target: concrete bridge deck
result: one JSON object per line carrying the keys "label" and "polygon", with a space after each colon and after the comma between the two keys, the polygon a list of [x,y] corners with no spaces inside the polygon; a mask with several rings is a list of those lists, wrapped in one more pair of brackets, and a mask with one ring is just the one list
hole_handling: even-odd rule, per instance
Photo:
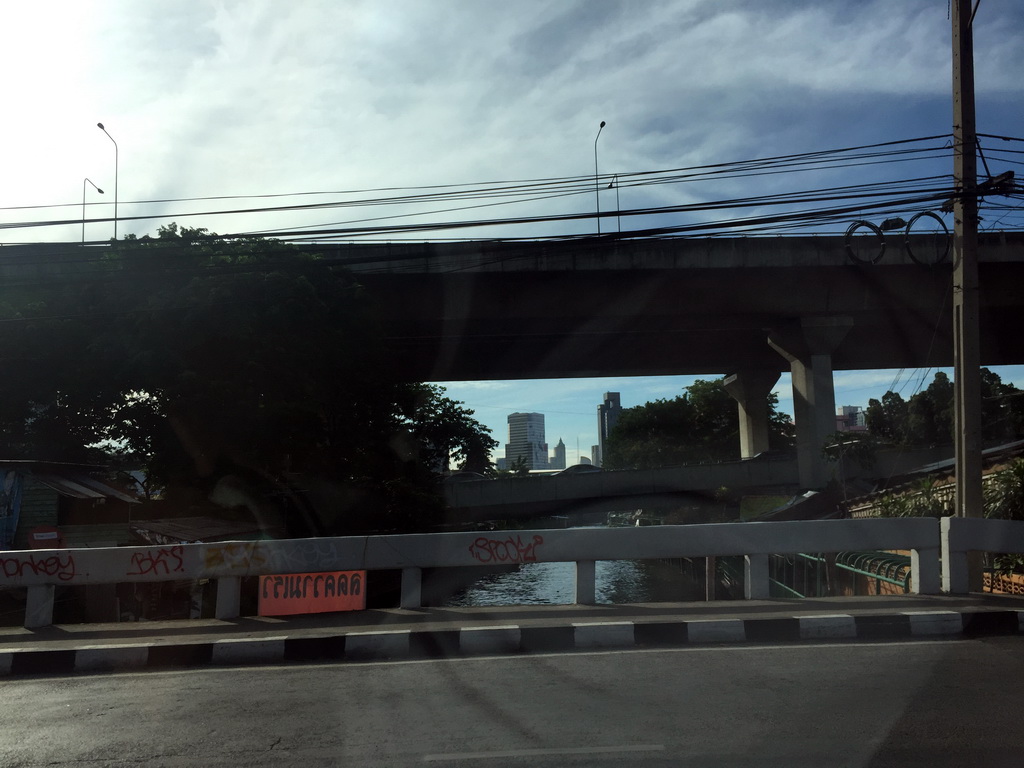
{"label": "concrete bridge deck", "polygon": [[[362,284],[386,306],[385,333],[401,374],[420,380],[517,379],[735,372],[740,369],[785,370],[790,366],[767,343],[768,332],[798,325],[802,318],[843,316],[852,322],[844,341],[831,354],[835,370],[943,366],[952,364],[951,264],[930,268],[917,265],[902,247],[902,238],[894,238],[878,264],[857,264],[849,258],[843,237],[808,237],[675,239],[646,241],[585,240],[566,243],[457,243],[334,247],[327,255],[353,270]],[[1015,330],[1024,320],[1024,303],[1016,287],[1024,282],[1024,234],[999,232],[980,238],[982,361],[986,366],[1024,362],[1024,340]],[[922,239],[914,241],[920,251],[929,245]]]}
{"label": "concrete bridge deck", "polygon": [[[302,246],[353,272],[380,305],[382,325],[397,375],[416,381],[729,373],[742,369],[786,371],[790,365],[767,344],[767,332],[799,324],[803,318],[844,316],[852,323],[842,343],[831,354],[835,370],[941,366],[952,363],[951,264],[924,268],[910,259],[901,234],[889,236],[886,252],[876,265],[851,261],[843,236],[798,236],[648,239],[590,238],[565,242],[471,242],[380,244],[313,244]],[[1017,287],[1024,283],[1024,232],[983,233],[979,239],[983,366],[1024,363],[1024,299]],[[0,247],[0,277],[13,286],[25,280],[99,274],[93,246],[86,261],[77,242]],[[927,236],[909,241],[922,254],[934,246]],[[871,245],[857,244],[856,254],[874,253]]]}

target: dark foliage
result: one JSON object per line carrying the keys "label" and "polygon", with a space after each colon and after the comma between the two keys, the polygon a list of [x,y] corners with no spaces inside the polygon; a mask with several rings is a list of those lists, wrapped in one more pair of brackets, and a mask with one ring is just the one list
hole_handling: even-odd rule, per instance
{"label": "dark foliage", "polygon": [[432,484],[451,456],[471,470],[486,471],[495,441],[461,404],[444,397],[442,388],[393,380],[375,322],[377,310],[348,273],[279,242],[259,239],[222,240],[207,232],[169,225],[155,238],[125,238],[98,261],[69,260],[53,282],[5,285],[0,306],[6,330],[10,373],[0,385],[0,452],[5,457],[72,461],[97,460],[106,452],[146,469],[152,483],[183,499],[206,498],[228,476],[242,506],[253,507],[272,497],[300,499],[291,506],[307,504],[312,486],[330,501],[331,511],[287,516],[284,527],[294,534],[323,533],[369,528],[416,527],[437,518],[442,511]]}
{"label": "dark foliage", "polygon": [[[649,468],[710,461],[725,461],[739,459],[739,420],[736,402],[729,396],[720,380],[696,380],[682,395],[669,400],[661,399],[623,411],[608,440],[603,461],[607,468]],[[768,400],[770,423],[770,447],[774,450],[785,450],[793,446],[793,426],[788,416],[776,411],[777,397],[770,393]]]}

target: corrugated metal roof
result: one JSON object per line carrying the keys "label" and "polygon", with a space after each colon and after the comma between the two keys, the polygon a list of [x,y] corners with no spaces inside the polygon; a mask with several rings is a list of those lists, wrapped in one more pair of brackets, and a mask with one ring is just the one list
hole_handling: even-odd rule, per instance
{"label": "corrugated metal roof", "polygon": [[138,503],[139,500],[114,487],[81,472],[54,472],[33,472],[32,477],[41,483],[66,496],[84,499],[96,499],[113,498],[130,503]]}
{"label": "corrugated metal roof", "polygon": [[166,541],[172,541],[180,543],[197,542],[205,542],[261,538],[263,533],[256,523],[231,521],[210,517],[189,517],[187,518],[147,520],[133,522],[131,526],[133,532],[147,541],[155,543]]}
{"label": "corrugated metal roof", "polygon": [[60,526],[60,532],[69,548],[111,546],[121,546],[139,543],[131,534],[129,523],[108,523],[106,524],[67,525]]}

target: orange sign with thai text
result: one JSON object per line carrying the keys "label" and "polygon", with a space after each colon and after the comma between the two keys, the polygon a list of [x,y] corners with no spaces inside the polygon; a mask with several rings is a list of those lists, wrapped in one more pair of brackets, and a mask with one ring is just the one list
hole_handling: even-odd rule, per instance
{"label": "orange sign with thai text", "polygon": [[365,571],[343,571],[339,572],[268,575],[260,576],[258,614],[262,616],[276,616],[358,610],[365,610]]}

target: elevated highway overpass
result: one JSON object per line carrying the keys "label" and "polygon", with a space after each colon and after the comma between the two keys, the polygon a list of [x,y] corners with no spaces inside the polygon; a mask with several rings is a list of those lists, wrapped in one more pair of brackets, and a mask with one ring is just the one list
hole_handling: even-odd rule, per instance
{"label": "elevated highway overpass", "polygon": [[[431,381],[726,373],[741,416],[741,456],[748,457],[768,449],[765,399],[784,370],[792,374],[800,486],[819,487],[828,479],[820,448],[835,428],[832,370],[950,366],[953,359],[952,264],[923,267],[910,254],[933,256],[933,238],[893,236],[878,263],[858,263],[851,254],[869,261],[878,252],[877,243],[827,236],[622,240],[613,236],[561,242],[491,242],[305,245],[333,263],[351,270],[380,308],[379,320],[394,375],[408,380]],[[989,366],[1024,363],[1024,232],[996,232],[980,236],[981,362]],[[45,244],[0,248],[0,278],[18,272],[60,269],[60,258],[79,260],[78,246]]]}
{"label": "elevated highway overpass", "polygon": [[[807,319],[844,317],[849,329],[831,354],[833,368],[843,370],[952,365],[951,263],[926,268],[915,263],[896,237],[877,264],[858,264],[849,257],[843,236],[678,239],[635,241],[595,239],[558,243],[440,243],[332,246],[325,252],[347,266],[382,304],[385,333],[398,371],[412,380],[464,380],[694,374],[755,369],[786,371],[789,363],[767,343],[768,333],[800,326]],[[980,252],[983,365],[1024,363],[1024,337],[1016,331],[1024,317],[1024,232],[982,235]],[[921,254],[933,244],[918,238],[911,243]]]}
{"label": "elevated highway overpass", "polygon": [[[742,457],[768,450],[767,396],[784,370],[792,374],[800,486],[821,487],[828,479],[821,448],[836,426],[832,370],[951,366],[953,361],[953,265],[922,266],[911,255],[934,256],[935,239],[893,237],[877,263],[871,263],[879,246],[836,236],[678,239],[634,241],[600,238],[569,242],[413,244],[373,246],[338,246],[331,255],[354,271],[362,284],[382,302],[385,334],[397,375],[419,380],[461,380],[726,373],[728,391],[739,403]],[[1024,233],[1006,232],[981,236],[979,266],[982,365],[1024,363]]]}
{"label": "elevated highway overpass", "polygon": [[[676,511],[689,509],[692,513],[688,522],[707,522],[714,507],[716,493],[722,488],[749,494],[794,495],[800,490],[798,462],[791,458],[757,459],[648,469],[502,477],[452,483],[444,485],[444,496],[454,521],[523,520],[549,516],[576,516],[638,509]],[[882,452],[870,470],[848,464],[840,470],[835,464],[828,469],[838,480],[849,481],[859,478],[900,476],[926,463],[948,456],[948,448],[911,451]]]}
{"label": "elevated highway overpass", "polygon": [[512,476],[447,484],[444,489],[445,498],[455,518],[464,522],[495,520],[519,520],[558,515],[573,516],[639,509],[662,510],[702,507],[690,522],[702,522],[700,512],[707,512],[716,490],[722,487],[773,490],[777,493],[796,492],[798,482],[797,464],[794,460],[759,461],[751,460],[639,470],[624,470],[571,474]]}
{"label": "elevated highway overpass", "polygon": [[[952,360],[951,263],[928,268],[914,262],[903,246],[903,237],[893,237],[877,264],[854,263],[841,236],[621,239],[610,237],[557,242],[484,242],[373,244],[312,244],[302,246],[353,272],[381,307],[380,320],[396,374],[415,381],[476,380],[725,373],[740,370],[789,370],[789,363],[767,343],[768,335],[820,318],[842,318],[847,331],[830,354],[834,370],[950,365]],[[1024,231],[982,234],[980,252],[983,365],[1024,363],[1024,336],[1018,332],[1024,315]],[[97,253],[106,247],[72,243],[0,246],[0,276],[7,280],[31,276],[55,279],[69,270],[88,269],[96,275]],[[919,253],[932,253],[929,238],[914,238],[910,244]],[[857,244],[854,252],[866,257],[877,252],[870,244]]]}

